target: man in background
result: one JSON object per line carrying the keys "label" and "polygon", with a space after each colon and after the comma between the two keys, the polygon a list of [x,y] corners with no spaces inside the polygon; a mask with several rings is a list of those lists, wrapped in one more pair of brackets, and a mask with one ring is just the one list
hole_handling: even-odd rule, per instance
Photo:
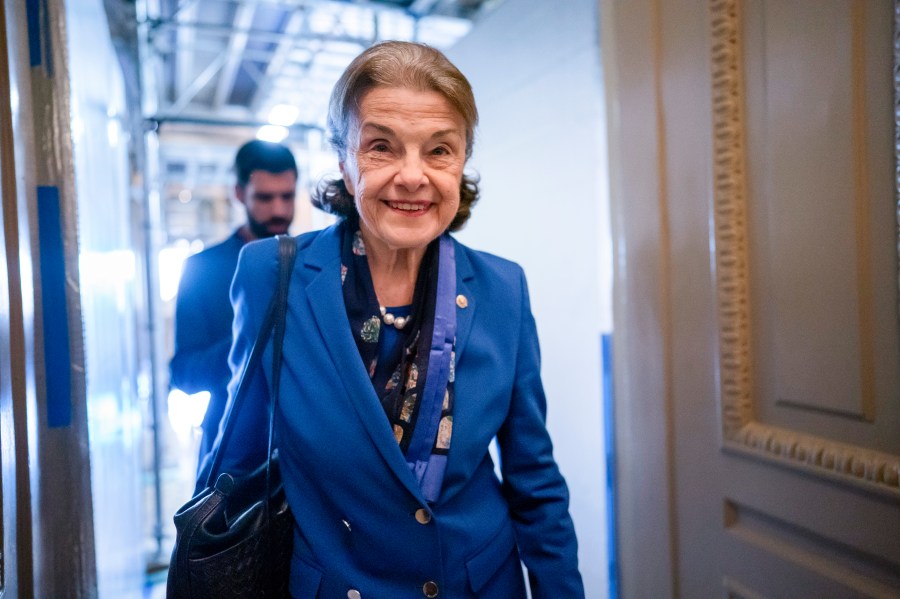
{"label": "man in background", "polygon": [[184,265],[176,302],[174,354],[170,364],[170,383],[188,394],[204,391],[210,392],[210,400],[202,425],[200,460],[209,452],[217,435],[227,400],[227,386],[231,376],[228,357],[232,341],[233,310],[230,300],[230,287],[240,251],[244,244],[253,240],[287,233],[294,215],[298,171],[292,152],[283,145],[257,140],[244,143],[236,154],[234,168],[237,178],[234,190],[236,198],[246,209],[246,222],[224,241],[188,258]]}

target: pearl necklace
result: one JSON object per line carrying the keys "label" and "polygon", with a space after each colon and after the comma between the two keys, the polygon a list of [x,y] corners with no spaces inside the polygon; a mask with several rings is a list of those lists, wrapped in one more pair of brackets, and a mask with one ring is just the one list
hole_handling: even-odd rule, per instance
{"label": "pearl necklace", "polygon": [[383,322],[387,325],[394,326],[396,329],[401,330],[405,327],[410,317],[396,316],[388,312],[384,306],[379,306],[380,312]]}

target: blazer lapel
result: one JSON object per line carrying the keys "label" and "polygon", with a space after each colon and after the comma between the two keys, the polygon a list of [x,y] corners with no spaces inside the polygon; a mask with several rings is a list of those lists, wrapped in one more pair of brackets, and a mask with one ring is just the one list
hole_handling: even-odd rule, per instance
{"label": "blazer lapel", "polygon": [[[469,427],[475,425],[476,407],[472,397],[463,397],[459,395],[460,388],[457,384],[454,408],[454,426],[440,500],[447,500],[459,490],[458,483],[464,480],[465,452],[462,448],[469,447]],[[455,360],[458,364],[469,340],[478,300],[477,293],[477,283],[474,279],[474,273],[465,248],[457,243],[456,248],[457,286],[457,327],[455,351]]]}
{"label": "blazer lapel", "polygon": [[469,285],[474,277],[473,270],[464,247],[454,240],[455,247],[457,278],[457,307],[456,311],[457,319],[457,325],[455,351],[456,362],[458,363],[468,340],[477,304],[477,298]]}
{"label": "blazer lapel", "polygon": [[375,393],[352,336],[343,303],[340,273],[340,227],[333,227],[316,239],[306,252],[304,266],[318,271],[306,287],[306,296],[320,335],[348,396],[372,441],[390,468],[410,491],[424,503],[418,484],[409,469],[389,426],[388,421]]}

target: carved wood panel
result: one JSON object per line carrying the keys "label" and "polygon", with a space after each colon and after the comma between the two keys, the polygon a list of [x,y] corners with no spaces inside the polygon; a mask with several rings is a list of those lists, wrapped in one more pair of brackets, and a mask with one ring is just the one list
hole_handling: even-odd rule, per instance
{"label": "carved wood panel", "polygon": [[[900,456],[764,422],[758,416],[760,399],[753,389],[754,365],[749,263],[747,143],[742,20],[740,0],[710,0],[712,55],[714,220],[716,284],[719,322],[719,364],[723,446],[727,451],[759,459],[895,497],[900,497]],[[894,0],[894,63],[893,68],[896,147],[900,147],[900,3]],[[860,415],[864,419],[872,418],[871,401],[863,400]],[[900,160],[898,156],[895,184],[900,191]],[[866,352],[860,351],[862,373],[867,368]],[[898,203],[897,213],[900,224],[900,207]]]}

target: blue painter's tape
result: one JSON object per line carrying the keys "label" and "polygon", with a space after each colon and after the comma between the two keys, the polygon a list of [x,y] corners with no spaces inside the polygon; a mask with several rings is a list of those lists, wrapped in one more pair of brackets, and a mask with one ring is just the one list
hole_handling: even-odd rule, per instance
{"label": "blue painter's tape", "polygon": [[606,469],[607,475],[606,488],[607,512],[609,599],[618,599],[618,568],[615,489],[616,480],[615,426],[613,374],[612,334],[601,334],[602,376],[604,415],[604,433],[606,449]]}
{"label": "blue painter's tape", "polygon": [[30,67],[42,66],[47,77],[53,77],[52,44],[50,22],[50,11],[46,0],[25,0]]}
{"label": "blue painter's tape", "polygon": [[66,280],[59,189],[53,186],[37,186],[37,192],[40,258],[41,292],[46,390],[46,401],[48,426],[52,428],[70,426],[72,417],[71,394],[71,370],[69,328],[65,288]]}
{"label": "blue painter's tape", "polygon": [[29,52],[30,58],[30,66],[34,67],[40,65],[42,57],[41,48],[40,6],[40,0],[26,0],[26,12]]}

